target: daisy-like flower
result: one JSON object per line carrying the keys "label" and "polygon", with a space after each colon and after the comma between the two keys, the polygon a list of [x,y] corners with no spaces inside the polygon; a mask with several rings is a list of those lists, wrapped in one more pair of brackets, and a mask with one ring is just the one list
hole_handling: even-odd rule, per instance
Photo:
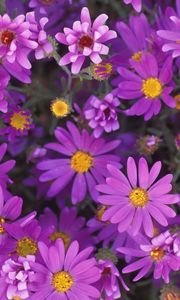
{"label": "daisy-like flower", "polygon": [[167,283],[169,283],[169,273],[172,271],[176,271],[180,270],[180,257],[176,256],[176,254],[172,252],[172,247],[174,239],[168,231],[167,231],[152,239],[151,243],[144,245],[140,245],[140,250],[135,250],[131,248],[121,247],[116,250],[121,253],[130,255],[136,257],[140,259],[132,263],[125,267],[122,271],[124,273],[130,273],[135,271],[140,270],[137,275],[132,281],[137,281],[148,274],[149,272],[153,270],[153,275],[154,279],[162,278]]}
{"label": "daisy-like flower", "polygon": [[0,295],[1,299],[12,299],[16,300],[23,299],[29,299],[30,295],[31,295],[29,287],[31,281],[35,273],[31,268],[30,263],[35,261],[35,256],[28,256],[26,257],[18,257],[17,261],[10,258],[6,260],[2,266],[0,273],[0,286],[1,284]]}
{"label": "daisy-like flower", "polygon": [[76,299],[83,300],[96,299],[100,296],[99,292],[93,285],[100,277],[100,271],[97,267],[95,258],[89,258],[90,255],[93,249],[92,247],[87,248],[79,252],[79,245],[77,241],[72,242],[68,249],[66,253],[65,252],[64,244],[62,240],[58,239],[54,246],[47,247],[43,242],[39,242],[39,250],[43,259],[43,263],[32,263],[32,269],[36,272],[35,281],[35,294],[31,298],[31,300],[35,300],[39,299],[43,300],[49,298],[53,298],[58,300],[67,299],[72,300]]}
{"label": "daisy-like flower", "polygon": [[[31,39],[30,23],[26,21],[26,15],[18,15],[15,19],[11,20],[9,16],[6,14],[0,17],[0,58],[2,64],[8,72],[14,76],[17,72],[17,77],[18,79],[20,75],[23,82],[28,82],[26,77],[23,78],[23,73],[22,75],[20,71],[23,69],[27,70],[31,69],[31,64],[28,58],[30,52],[37,47],[37,43]],[[18,75],[19,72],[19,76]]]}
{"label": "daisy-like flower", "polygon": [[142,0],[123,0],[126,5],[129,4],[131,4],[136,11],[139,12],[141,11],[142,7]]}
{"label": "daisy-like flower", "polygon": [[167,205],[179,202],[179,197],[176,195],[168,194],[172,188],[171,182],[173,177],[171,174],[164,176],[155,183],[161,169],[161,162],[156,162],[149,171],[147,162],[144,158],[140,158],[137,171],[136,163],[133,158],[129,157],[127,161],[127,172],[128,178],[119,170],[115,167],[110,165],[107,167],[111,175],[106,180],[106,184],[101,184],[97,186],[97,190],[105,194],[98,197],[97,201],[108,206],[108,207],[101,219],[105,221],[110,220],[111,223],[118,224],[118,228],[119,232],[126,231],[131,224],[132,226],[132,232],[135,236],[143,226],[146,235],[152,237],[154,229],[153,226],[153,219],[163,226],[167,226],[168,224],[167,218],[175,217],[176,214],[174,210]]}
{"label": "daisy-like flower", "polygon": [[64,33],[57,33],[55,37],[59,42],[68,46],[69,52],[61,58],[59,63],[61,66],[66,65],[72,63],[71,71],[75,74],[79,73],[80,70],[84,62],[86,57],[90,57],[91,61],[96,64],[101,63],[102,59],[101,59],[100,55],[107,55],[109,52],[109,47],[103,44],[106,42],[117,37],[116,31],[110,30],[109,31],[109,27],[105,23],[108,18],[107,14],[102,14],[98,16],[92,24],[91,19],[88,8],[84,7],[81,12],[81,16],[80,21],[74,21],[72,29],[68,28],[64,28]]}
{"label": "daisy-like flower", "polygon": [[110,93],[103,98],[104,99],[99,99],[95,96],[92,96],[91,99],[90,104],[90,108],[86,110],[85,110],[84,114],[86,119],[89,120],[89,126],[94,129],[93,133],[96,138],[97,138],[102,135],[104,131],[109,133],[118,129],[119,129],[119,125],[117,113],[117,108],[120,104],[120,101]]}
{"label": "daisy-like flower", "polygon": [[172,108],[176,107],[173,97],[170,96],[171,91],[173,90],[173,86],[169,84],[172,78],[172,61],[171,57],[168,57],[161,68],[159,69],[156,57],[148,53],[147,53],[142,55],[141,61],[140,63],[134,60],[131,60],[131,65],[134,69],[135,72],[130,71],[127,69],[122,67],[118,68],[118,72],[119,72],[123,79],[119,84],[118,89],[118,96],[123,99],[130,100],[137,99],[136,103],[129,109],[127,111],[127,115],[138,115],[136,116],[144,115],[144,120],[148,120],[159,113],[161,109],[161,100],[168,106]]}
{"label": "daisy-like flower", "polygon": [[180,56],[180,42],[179,44],[180,38],[180,18],[179,18],[176,16],[170,16],[171,25],[169,29],[167,30],[158,30],[157,33],[161,38],[165,40],[165,42],[162,48],[162,49],[164,52],[171,51],[172,53],[172,57],[175,58]]}
{"label": "daisy-like flower", "polygon": [[16,137],[21,136],[27,135],[29,130],[33,128],[34,127],[32,122],[31,115],[29,110],[22,109],[21,107],[10,107],[8,113],[4,114],[2,117],[4,121],[4,122],[8,125],[1,129],[0,130],[0,135],[5,136],[3,135],[7,135],[8,137],[8,141],[13,142]]}
{"label": "daisy-like flower", "polygon": [[53,197],[63,190],[68,184],[73,182],[71,194],[73,204],[82,201],[85,197],[87,193],[87,187],[92,198],[96,200],[97,198],[97,192],[95,188],[96,184],[104,181],[104,177],[109,173],[106,167],[108,163],[119,165],[119,157],[108,153],[118,147],[121,141],[116,140],[106,143],[104,139],[96,139],[85,130],[79,131],[77,127],[71,122],[67,122],[67,126],[68,130],[58,127],[55,131],[55,135],[59,143],[50,143],[44,146],[54,151],[59,154],[59,158],[44,160],[37,165],[38,169],[44,171],[39,180],[42,182],[52,181],[48,193],[48,197]]}
{"label": "daisy-like flower", "polygon": [[91,75],[93,76],[93,78],[99,81],[106,80],[113,74],[113,65],[111,61],[112,60],[105,60],[100,63],[91,65],[89,70]]}
{"label": "daisy-like flower", "polygon": [[[7,174],[14,166],[15,165],[15,161],[14,160],[10,160],[2,163],[0,163],[0,185],[4,188],[7,182],[7,181],[11,182],[10,179]],[[4,143],[0,145],[0,161],[2,160],[6,152],[7,148],[7,144]]]}
{"label": "daisy-like flower", "polygon": [[90,245],[92,245],[92,238],[91,238],[89,230],[85,227],[85,219],[82,217],[78,217],[76,207],[70,207],[72,208],[64,207],[60,213],[58,219],[54,212],[48,208],[46,208],[44,213],[40,217],[40,224],[42,228],[43,234],[48,235],[47,239],[50,243],[54,243],[58,238],[61,238],[64,244],[65,248],[66,249],[67,249],[72,241],[76,240],[78,241],[81,248],[82,249]]}
{"label": "daisy-like flower", "polygon": [[70,113],[71,109],[70,104],[64,99],[58,98],[52,102],[51,106],[51,110],[53,114],[56,118],[61,118],[65,117]]}
{"label": "daisy-like flower", "polygon": [[22,198],[15,196],[10,197],[9,199],[5,201],[2,187],[0,185],[0,245],[3,243],[7,236],[6,231],[4,225],[5,227],[6,222],[10,223],[17,219],[20,215],[22,210],[22,206],[23,202]]}

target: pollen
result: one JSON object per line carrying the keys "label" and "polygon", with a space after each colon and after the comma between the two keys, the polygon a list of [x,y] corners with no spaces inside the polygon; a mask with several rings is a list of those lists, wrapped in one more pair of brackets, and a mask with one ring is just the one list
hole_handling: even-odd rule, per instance
{"label": "pollen", "polygon": [[160,96],[163,90],[163,87],[159,79],[158,78],[154,78],[152,77],[150,78],[149,78],[145,80],[143,80],[142,88],[142,92],[143,92],[146,98],[151,99],[151,100],[156,98]]}
{"label": "pollen", "polygon": [[38,249],[37,247],[37,243],[35,241],[28,237],[25,237],[23,238],[19,240],[18,239],[16,250],[17,254],[20,256],[26,257],[28,255],[34,255],[36,254]]}
{"label": "pollen", "polygon": [[15,35],[12,31],[6,30],[2,32],[1,35],[0,39],[2,44],[9,46],[15,37]]}
{"label": "pollen", "polygon": [[78,151],[72,156],[71,161],[71,168],[75,170],[75,171],[79,173],[83,173],[88,172],[88,170],[92,167],[93,163],[93,158],[89,153],[81,151]]}
{"label": "pollen", "polygon": [[67,272],[65,271],[60,271],[62,272],[55,273],[53,276],[52,280],[52,284],[58,293],[59,292],[65,292],[69,290],[72,286],[74,283],[72,276]]}
{"label": "pollen", "polygon": [[129,196],[130,200],[133,206],[134,205],[136,207],[144,207],[147,203],[149,199],[148,200],[148,195],[147,191],[141,188],[136,188],[132,190]]}
{"label": "pollen", "polygon": [[4,222],[5,224],[5,219],[1,217],[0,218],[0,234],[2,234],[6,231],[5,230],[3,226]]}
{"label": "pollen", "polygon": [[83,50],[85,47],[91,48],[93,45],[93,39],[88,35],[82,35],[84,36],[80,37],[78,44],[79,48]]}
{"label": "pollen", "polygon": [[92,75],[95,79],[100,81],[105,80],[106,80],[112,75],[113,71],[113,67],[111,63],[107,62],[102,62],[98,64],[95,64],[91,65],[91,71]]}
{"label": "pollen", "polygon": [[12,116],[11,115],[10,124],[14,129],[22,131],[30,129],[31,121],[30,117],[28,113],[24,111],[17,111],[19,112],[14,112]]}
{"label": "pollen", "polygon": [[134,53],[134,56],[133,54],[131,58],[136,61],[140,63],[141,61],[142,56],[142,52],[141,51]]}
{"label": "pollen", "polygon": [[97,209],[96,213],[96,217],[98,221],[109,224],[111,222],[107,221],[107,222],[102,221],[102,217],[106,210],[107,210],[107,206],[105,205],[100,205]]}
{"label": "pollen", "polygon": [[20,300],[22,299],[18,296],[15,296],[11,299],[14,300]]}
{"label": "pollen", "polygon": [[152,258],[154,261],[158,261],[162,259],[164,257],[165,253],[163,249],[159,248],[156,248],[152,250],[150,254]]}
{"label": "pollen", "polygon": [[66,249],[67,249],[69,245],[71,240],[69,236],[69,235],[66,234],[66,233],[58,231],[55,232],[50,235],[50,240],[54,242],[59,238],[61,238],[63,242]]}
{"label": "pollen", "polygon": [[56,100],[52,102],[51,106],[51,110],[55,117],[60,118],[62,118],[68,115],[70,111],[70,107],[68,103],[63,99],[56,99]]}

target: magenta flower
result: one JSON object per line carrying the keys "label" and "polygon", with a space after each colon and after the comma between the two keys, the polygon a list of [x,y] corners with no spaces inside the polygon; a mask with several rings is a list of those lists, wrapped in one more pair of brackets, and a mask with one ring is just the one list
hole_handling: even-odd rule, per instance
{"label": "magenta flower", "polygon": [[162,49],[164,52],[171,51],[172,53],[172,57],[175,58],[180,56],[180,46],[179,42],[180,38],[180,18],[177,18],[179,17],[173,15],[173,16],[170,17],[171,25],[170,23],[171,27],[167,30],[158,30],[157,33],[161,38],[165,40]]}
{"label": "magenta flower", "polygon": [[131,4],[136,11],[139,12],[141,11],[142,5],[142,0],[123,0],[126,5],[129,4]]}
{"label": "magenta flower", "polygon": [[89,231],[85,226],[85,219],[82,217],[78,217],[78,213],[76,207],[70,207],[72,208],[64,207],[59,215],[59,218],[57,218],[56,214],[52,212],[53,211],[48,208],[46,208],[44,213],[40,217],[40,224],[42,228],[43,235],[47,235],[47,238],[48,242],[53,243],[59,238],[61,238],[64,243],[65,248],[67,249],[71,242],[75,240],[77,240],[79,244],[81,249],[93,244],[92,238]]}
{"label": "magenta flower", "polygon": [[37,273],[34,280],[35,294],[31,298],[31,300],[35,300],[39,299],[43,300],[49,298],[53,298],[58,300],[65,299],[73,300],[76,299],[82,300],[89,299],[96,299],[100,296],[99,292],[93,285],[100,277],[100,271],[96,265],[96,260],[93,258],[89,258],[92,251],[91,247],[87,248],[80,252],[79,251],[79,245],[77,241],[72,242],[68,249],[66,253],[65,252],[64,243],[59,238],[54,245],[48,248],[44,243],[40,242],[39,245],[39,250],[43,259],[43,263],[32,263],[32,269]]}
{"label": "magenta flower", "polygon": [[103,295],[105,296],[99,299],[106,299],[110,300],[119,299],[121,296],[120,286],[119,283],[123,284],[121,285],[127,290],[125,291],[129,291],[129,289],[125,283],[119,271],[115,265],[111,260],[107,260],[101,259],[98,261],[98,267],[100,268],[101,272],[101,277],[99,281],[97,282],[96,286],[101,293],[101,295]]}
{"label": "magenta flower", "polygon": [[13,196],[11,197],[5,202],[3,191],[3,190],[0,185],[0,245],[4,243],[5,239],[7,238],[7,234],[4,226],[7,223],[13,222],[15,220],[20,216],[22,210],[22,206],[23,202],[22,198],[21,198],[17,196]]}
{"label": "magenta flower", "polygon": [[35,256],[28,256],[26,257],[18,257],[17,261],[10,258],[6,260],[2,266],[0,273],[0,284],[1,288],[0,291],[0,295],[1,299],[29,299],[31,293],[30,292],[30,283],[34,275],[34,271],[32,271],[30,264],[30,263],[35,261]]}
{"label": "magenta flower", "polygon": [[43,182],[52,181],[48,193],[48,197],[53,197],[63,190],[67,185],[73,181],[72,189],[71,193],[72,201],[74,204],[83,200],[87,193],[87,187],[93,200],[97,198],[97,192],[95,188],[96,184],[104,181],[104,177],[109,173],[106,167],[108,163],[119,165],[119,160],[118,156],[108,153],[118,147],[121,141],[115,140],[105,143],[104,139],[96,139],[85,130],[80,133],[78,129],[72,122],[67,122],[68,131],[59,127],[55,131],[55,135],[59,143],[50,143],[44,146],[58,153],[59,157],[60,158],[44,160],[37,165],[37,168],[45,172],[40,176],[40,181]]}
{"label": "magenta flower", "polygon": [[7,86],[9,82],[10,78],[9,74],[1,67],[0,68],[0,111],[4,113],[6,113],[8,109],[8,105],[6,91]]}
{"label": "magenta flower", "polygon": [[[11,181],[7,174],[14,166],[15,165],[15,161],[13,160],[9,160],[0,164],[0,185],[4,188],[6,185],[7,181],[11,182]],[[0,161],[2,160],[6,152],[7,148],[7,143],[6,145],[5,143],[0,145]]]}
{"label": "magenta flower", "polygon": [[14,142],[15,138],[19,136],[21,136],[28,135],[28,131],[34,127],[33,123],[32,122],[31,115],[29,110],[26,110],[18,106],[18,107],[13,106],[9,105],[9,109],[7,113],[2,116],[2,118],[7,125],[1,129],[0,130],[0,135],[3,136],[7,135],[8,137],[8,141],[10,142]]}
{"label": "magenta flower", "polygon": [[32,33],[32,37],[31,38],[36,41],[38,45],[36,49],[35,50],[35,55],[36,59],[41,59],[46,57],[52,53],[53,52],[53,48],[52,44],[48,41],[48,36],[45,30],[45,27],[48,22],[48,18],[45,17],[41,18],[37,23],[36,21],[34,12],[28,12],[26,16],[27,21],[30,23],[30,29]]}
{"label": "magenta flower", "polygon": [[90,57],[91,61],[96,64],[100,63],[102,60],[100,55],[107,55],[109,52],[109,47],[103,44],[111,39],[116,38],[117,36],[116,32],[112,30],[109,30],[108,26],[104,25],[108,17],[105,13],[98,16],[92,24],[88,8],[84,7],[81,12],[81,20],[73,22],[73,29],[68,28],[64,28],[64,33],[57,33],[55,37],[59,42],[68,46],[69,52],[61,58],[59,63],[61,66],[66,65],[72,63],[71,70],[73,74],[78,74],[84,62],[86,57]]}
{"label": "magenta flower", "polygon": [[14,76],[17,74],[17,78],[21,77],[22,82],[29,82],[26,77],[28,76],[23,76],[22,69],[28,70],[31,69],[31,64],[28,58],[30,52],[37,47],[37,43],[35,41],[31,40],[31,36],[30,25],[26,20],[24,15],[18,15],[15,19],[11,20],[7,14],[0,16],[0,39],[1,43],[0,48],[0,58],[4,67],[8,72]]}
{"label": "magenta flower", "polygon": [[103,131],[108,132],[108,133],[116,130],[119,129],[119,125],[117,111],[118,113],[117,108],[120,104],[119,100],[110,93],[105,96],[104,99],[99,99],[95,96],[92,96],[91,99],[90,104],[90,108],[86,110],[85,110],[84,114],[86,119],[89,120],[89,126],[94,129],[93,133],[96,138],[97,138],[102,135]]}
{"label": "magenta flower", "polygon": [[138,62],[134,60],[131,60],[131,66],[134,68],[135,72],[133,72],[125,68],[121,67],[118,70],[123,79],[119,84],[118,89],[118,96],[123,99],[130,100],[137,99],[136,103],[129,109],[127,111],[127,115],[138,115],[136,116],[144,115],[144,120],[148,120],[159,113],[161,109],[161,99],[168,107],[175,108],[175,103],[174,99],[170,95],[173,89],[173,85],[170,85],[172,77],[172,61],[171,57],[168,57],[160,70],[156,58],[152,55],[147,53],[142,55],[141,62]]}
{"label": "magenta flower", "polygon": [[153,235],[153,220],[154,220],[163,226],[168,226],[167,218],[175,217],[176,213],[172,208],[168,207],[169,204],[173,204],[179,201],[178,195],[168,194],[172,188],[171,182],[173,177],[169,174],[163,177],[155,183],[154,183],[160,173],[161,167],[161,162],[156,162],[149,171],[147,161],[143,158],[139,159],[138,170],[137,169],[136,164],[133,158],[129,157],[127,161],[127,172],[128,178],[119,170],[115,166],[108,165],[108,169],[110,173],[110,176],[106,178],[106,184],[101,184],[97,186],[97,190],[105,194],[100,196],[96,199],[101,203],[108,206],[108,207],[101,219],[105,221],[110,220],[111,223],[118,224],[118,228],[119,232],[125,232],[132,224],[132,232],[135,236],[143,226],[146,235],[152,237]]}
{"label": "magenta flower", "polygon": [[174,240],[168,230],[167,231],[152,239],[150,243],[146,245],[140,245],[140,250],[135,250],[131,248],[121,247],[116,250],[121,253],[130,255],[136,257],[141,258],[125,267],[122,271],[124,273],[130,273],[135,271],[140,270],[136,276],[132,281],[137,281],[148,274],[153,269],[153,273],[154,279],[158,279],[162,277],[165,282],[169,284],[169,273],[172,271],[180,271],[180,258],[173,253],[172,248],[173,242]]}

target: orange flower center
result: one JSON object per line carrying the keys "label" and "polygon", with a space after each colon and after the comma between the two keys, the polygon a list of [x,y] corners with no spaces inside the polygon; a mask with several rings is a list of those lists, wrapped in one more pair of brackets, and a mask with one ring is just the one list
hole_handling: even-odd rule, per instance
{"label": "orange flower center", "polygon": [[163,249],[159,248],[156,248],[152,250],[150,254],[152,258],[154,261],[158,261],[162,259],[164,257],[165,253]]}
{"label": "orange flower center", "polygon": [[12,32],[8,30],[6,30],[2,32],[1,37],[1,42],[5,45],[10,45],[13,40],[15,36],[16,35]]}

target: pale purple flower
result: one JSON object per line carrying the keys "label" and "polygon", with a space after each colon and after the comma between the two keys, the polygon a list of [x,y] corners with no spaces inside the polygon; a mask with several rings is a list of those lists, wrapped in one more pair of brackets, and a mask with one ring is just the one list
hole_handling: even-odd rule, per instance
{"label": "pale purple flower", "polygon": [[27,76],[23,76],[24,74],[22,71],[23,69],[27,70],[31,69],[31,64],[28,58],[28,56],[32,50],[33,50],[37,47],[37,43],[31,39],[30,23],[26,21],[26,15],[20,15],[12,20],[7,14],[0,16],[0,57],[3,66],[9,73],[18,78],[20,77],[23,82],[30,82],[27,80]]}
{"label": "pale purple flower", "polygon": [[2,266],[0,273],[0,295],[1,299],[29,299],[30,295],[31,295],[29,287],[31,281],[34,276],[35,272],[31,269],[30,263],[35,261],[35,256],[28,256],[26,257],[18,257],[17,261],[10,258],[6,260]]}
{"label": "pale purple flower", "polygon": [[120,104],[120,101],[110,93],[106,95],[103,99],[99,99],[95,96],[92,96],[90,102],[90,108],[86,110],[85,110],[84,114],[86,119],[89,120],[89,126],[94,129],[93,132],[94,136],[97,138],[102,135],[103,131],[107,132],[108,133],[116,130],[119,129],[118,112],[117,108]]}
{"label": "pale purple flower", "polygon": [[100,300],[106,299],[107,300],[111,300],[118,299],[121,297],[120,284],[127,290],[125,291],[129,291],[129,289],[125,283],[118,269],[114,263],[110,260],[106,259],[101,259],[99,260],[98,261],[98,267],[100,268],[101,272],[101,277],[99,281],[97,282],[96,287],[100,290],[101,294]]}
{"label": "pale purple flower", "polygon": [[125,4],[131,4],[136,11],[139,12],[141,11],[142,5],[142,0],[123,0]]}
{"label": "pale purple flower", "polygon": [[77,74],[80,70],[84,62],[86,57],[89,57],[92,62],[96,64],[101,63],[102,59],[100,55],[107,55],[109,52],[109,47],[103,44],[111,39],[118,37],[115,31],[108,29],[110,28],[104,24],[108,18],[107,14],[102,14],[98,16],[92,24],[91,18],[87,7],[84,7],[81,12],[81,16],[80,21],[74,21],[72,29],[68,28],[64,28],[64,33],[57,33],[56,38],[59,42],[68,46],[69,52],[61,58],[59,63],[61,66],[66,65],[72,63],[71,69],[72,73]]}
{"label": "pale purple flower", "polygon": [[165,40],[162,49],[164,52],[171,51],[172,53],[172,57],[175,58],[180,56],[180,18],[177,18],[179,17],[172,15],[174,16],[170,16],[171,26],[171,27],[166,30],[158,30],[157,33],[161,38]]}
{"label": "pale purple flower", "polygon": [[67,299],[72,300],[77,299],[81,300],[90,299],[98,299],[100,295],[99,291],[92,285],[100,278],[100,271],[97,267],[97,264],[95,258],[88,258],[92,252],[93,248],[91,247],[85,249],[79,252],[79,245],[77,241],[72,242],[66,253],[65,251],[64,244],[61,239],[58,239],[54,245],[48,248],[44,243],[40,242],[39,245],[39,250],[41,254],[43,261],[42,263],[32,263],[32,268],[36,273],[34,280],[34,288],[35,294],[31,298],[31,300],[35,300],[39,299],[44,300],[49,298],[58,300]]}
{"label": "pale purple flower", "polygon": [[53,47],[48,38],[47,34],[45,30],[45,26],[48,22],[48,18],[45,17],[41,18],[37,23],[36,21],[34,12],[28,12],[26,16],[27,21],[30,23],[30,29],[32,33],[32,37],[31,38],[36,41],[38,45],[36,49],[35,50],[35,58],[37,59],[41,59],[49,55],[53,52]]}
{"label": "pale purple flower", "polygon": [[58,126],[55,131],[55,135],[58,142],[49,143],[45,145],[45,148],[55,151],[56,155],[56,159],[45,159],[37,165],[38,169],[44,171],[40,177],[40,182],[46,182],[50,181],[51,183],[48,190],[48,197],[52,197],[63,191],[65,187],[71,184],[71,197],[73,204],[80,202],[84,199],[88,191],[92,198],[96,201],[98,193],[95,188],[96,184],[104,181],[104,177],[108,174],[107,165],[109,163],[120,166],[119,162],[120,158],[111,152],[120,145],[120,140],[114,140],[106,143],[104,139],[101,138],[97,139],[91,134],[91,136],[84,128],[81,132],[72,122],[67,122],[67,130]]}
{"label": "pale purple flower", "polygon": [[121,247],[116,250],[122,253],[131,255],[140,259],[132,263],[125,267],[122,271],[124,273],[129,273],[133,272],[137,270],[139,271],[133,281],[137,281],[148,274],[149,272],[153,270],[153,275],[154,279],[158,279],[162,278],[167,283],[169,283],[169,275],[171,271],[180,271],[180,258],[174,253],[172,248],[174,239],[168,231],[167,231],[152,239],[148,244],[144,245],[141,244],[139,251],[131,248]]}
{"label": "pale purple flower", "polygon": [[153,235],[153,219],[163,226],[169,225],[167,219],[175,217],[176,215],[175,211],[167,205],[177,203],[179,199],[178,195],[168,194],[172,188],[171,182],[174,177],[170,174],[166,175],[154,183],[158,176],[161,170],[161,162],[156,162],[149,171],[147,162],[144,158],[140,158],[137,169],[136,164],[133,158],[129,157],[127,161],[127,177],[119,170],[115,167],[110,165],[106,166],[111,174],[106,179],[106,184],[101,184],[96,187],[98,191],[99,191],[105,194],[98,197],[97,201],[104,205],[107,205],[108,207],[102,217],[103,222],[110,220],[111,223],[118,224],[118,228],[119,232],[125,232],[132,224],[132,232],[135,236],[143,226],[146,235],[152,237]]}

